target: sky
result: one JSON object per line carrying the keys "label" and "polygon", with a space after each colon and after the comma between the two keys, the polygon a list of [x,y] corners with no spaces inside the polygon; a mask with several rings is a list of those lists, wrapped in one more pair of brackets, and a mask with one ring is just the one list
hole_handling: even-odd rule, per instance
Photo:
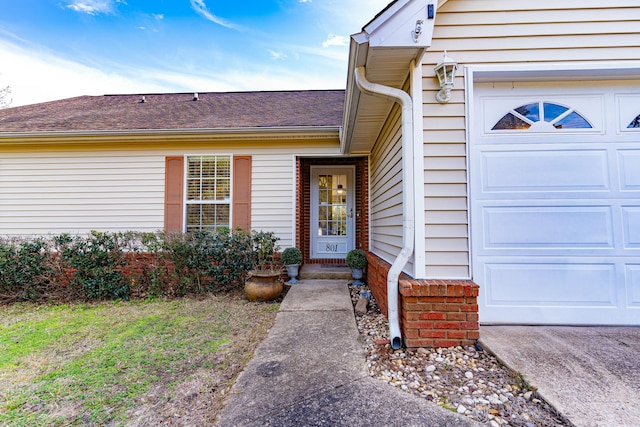
{"label": "sky", "polygon": [[344,89],[346,85],[349,35],[357,33],[392,0],[59,0],[0,0],[0,89],[10,86],[11,107],[85,95],[231,91],[320,89]]}

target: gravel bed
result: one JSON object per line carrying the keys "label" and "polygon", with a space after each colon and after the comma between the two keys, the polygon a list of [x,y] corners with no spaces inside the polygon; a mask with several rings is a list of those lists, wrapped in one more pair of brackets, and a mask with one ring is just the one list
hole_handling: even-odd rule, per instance
{"label": "gravel bed", "polygon": [[370,296],[366,314],[356,313],[356,321],[367,356],[370,375],[395,387],[424,398],[452,411],[466,416],[487,426],[497,427],[504,426],[531,427],[538,426],[574,426],[539,396],[534,387],[526,383],[521,376],[502,365],[493,355],[479,347],[426,348],[391,350],[388,338],[388,321],[378,308],[367,286],[350,286],[354,306],[360,298],[361,292]]}

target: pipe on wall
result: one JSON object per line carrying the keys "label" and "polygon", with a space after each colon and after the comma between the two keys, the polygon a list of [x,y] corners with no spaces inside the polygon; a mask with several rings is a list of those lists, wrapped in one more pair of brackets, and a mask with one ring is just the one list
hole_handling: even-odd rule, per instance
{"label": "pipe on wall", "polygon": [[402,153],[403,165],[402,169],[403,191],[403,247],[393,263],[387,275],[387,294],[390,340],[392,349],[398,349],[402,347],[402,339],[399,324],[398,299],[399,289],[398,283],[400,274],[414,251],[415,220],[414,211],[414,168],[413,164],[414,150],[414,143],[413,102],[410,95],[399,89],[367,81],[365,67],[360,66],[355,69],[355,81],[358,87],[363,93],[384,98],[399,103],[402,109]]}

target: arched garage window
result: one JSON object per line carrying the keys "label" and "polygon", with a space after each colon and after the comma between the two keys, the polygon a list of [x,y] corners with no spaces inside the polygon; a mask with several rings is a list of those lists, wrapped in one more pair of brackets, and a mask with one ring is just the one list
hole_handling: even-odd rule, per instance
{"label": "arched garage window", "polygon": [[554,103],[539,101],[539,102],[527,104],[512,110],[502,117],[494,126],[491,130],[528,130],[536,132],[545,132],[552,131],[556,129],[590,129],[593,127],[586,118],[572,108]]}
{"label": "arched garage window", "polygon": [[627,128],[629,129],[640,128],[640,115],[639,115],[635,117],[628,126]]}

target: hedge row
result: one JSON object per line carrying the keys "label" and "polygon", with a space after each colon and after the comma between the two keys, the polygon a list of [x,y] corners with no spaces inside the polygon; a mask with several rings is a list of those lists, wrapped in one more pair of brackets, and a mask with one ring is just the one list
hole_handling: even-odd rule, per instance
{"label": "hedge row", "polygon": [[251,269],[256,242],[267,237],[273,241],[278,240],[269,232],[254,232],[250,235],[240,230],[223,229],[216,232],[199,232],[184,234],[125,232],[111,233],[94,231],[85,236],[66,234],[28,239],[0,238],[0,305],[19,301],[54,302],[81,300],[145,298],[156,296],[172,297],[214,291],[225,291],[242,285],[247,271]]}

